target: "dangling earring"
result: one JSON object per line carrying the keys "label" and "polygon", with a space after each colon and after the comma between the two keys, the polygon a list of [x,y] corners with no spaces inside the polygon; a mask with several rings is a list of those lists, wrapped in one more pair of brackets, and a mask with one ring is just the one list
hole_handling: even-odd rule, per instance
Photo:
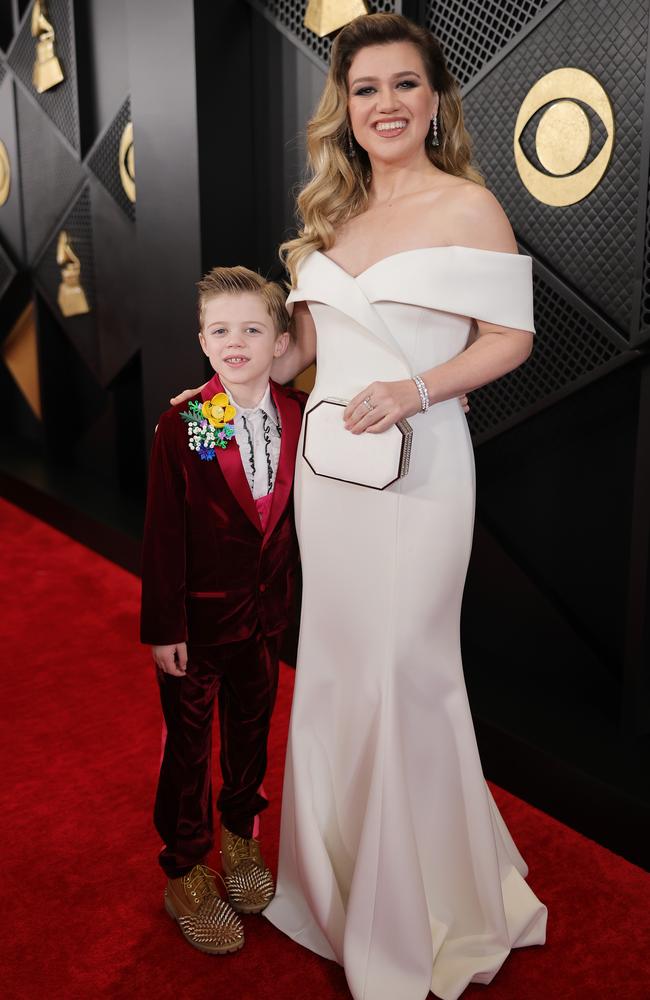
{"label": "dangling earring", "polygon": [[434,114],[431,119],[431,125],[429,138],[430,146],[433,147],[439,147],[440,143],[438,133],[437,114]]}
{"label": "dangling earring", "polygon": [[347,157],[351,160],[355,158],[357,154],[353,139],[351,130],[349,126],[347,128],[347,146],[346,153]]}

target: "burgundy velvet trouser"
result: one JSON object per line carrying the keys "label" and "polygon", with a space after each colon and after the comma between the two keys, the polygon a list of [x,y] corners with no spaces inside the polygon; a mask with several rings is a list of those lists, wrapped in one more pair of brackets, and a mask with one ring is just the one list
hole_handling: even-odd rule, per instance
{"label": "burgundy velvet trouser", "polygon": [[187,675],[181,678],[159,672],[160,693],[167,733],[154,809],[155,826],[165,845],[159,856],[160,865],[170,878],[179,877],[204,860],[213,846],[212,769],[213,704],[218,701],[221,747],[220,756],[223,784],[217,803],[224,825],[231,831],[245,838],[252,836],[255,816],[267,806],[267,801],[259,792],[266,770],[268,732],[277,691],[279,637],[264,637],[257,632],[248,639],[222,645],[200,646],[188,644]]}

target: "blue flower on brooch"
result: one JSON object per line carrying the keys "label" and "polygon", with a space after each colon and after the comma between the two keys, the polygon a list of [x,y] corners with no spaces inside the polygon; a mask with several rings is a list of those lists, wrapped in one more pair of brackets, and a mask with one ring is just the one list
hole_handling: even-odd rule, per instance
{"label": "blue flower on brooch", "polygon": [[237,410],[230,404],[226,393],[218,393],[212,399],[202,403],[193,401],[188,404],[188,410],[180,414],[187,426],[190,450],[197,452],[202,461],[210,461],[215,458],[216,448],[225,448],[235,434],[235,429],[231,422]]}

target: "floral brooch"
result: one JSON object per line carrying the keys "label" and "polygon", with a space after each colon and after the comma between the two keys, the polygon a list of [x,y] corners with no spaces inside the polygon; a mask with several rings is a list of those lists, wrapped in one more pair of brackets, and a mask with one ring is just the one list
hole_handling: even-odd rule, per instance
{"label": "floral brooch", "polygon": [[187,426],[190,450],[197,452],[202,460],[209,461],[214,460],[216,448],[225,448],[236,432],[231,422],[235,418],[236,410],[229,402],[228,396],[224,393],[218,393],[209,400],[201,403],[193,401],[188,404],[188,410],[180,414]]}

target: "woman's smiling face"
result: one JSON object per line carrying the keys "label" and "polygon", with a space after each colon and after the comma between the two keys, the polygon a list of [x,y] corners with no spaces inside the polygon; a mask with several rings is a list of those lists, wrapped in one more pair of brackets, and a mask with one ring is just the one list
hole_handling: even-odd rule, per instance
{"label": "woman's smiling face", "polygon": [[424,146],[432,115],[437,111],[438,97],[431,88],[421,56],[416,46],[408,41],[363,47],[353,58],[348,75],[348,111],[353,132],[357,142],[366,150],[371,159],[393,162],[408,160],[424,151]]}

